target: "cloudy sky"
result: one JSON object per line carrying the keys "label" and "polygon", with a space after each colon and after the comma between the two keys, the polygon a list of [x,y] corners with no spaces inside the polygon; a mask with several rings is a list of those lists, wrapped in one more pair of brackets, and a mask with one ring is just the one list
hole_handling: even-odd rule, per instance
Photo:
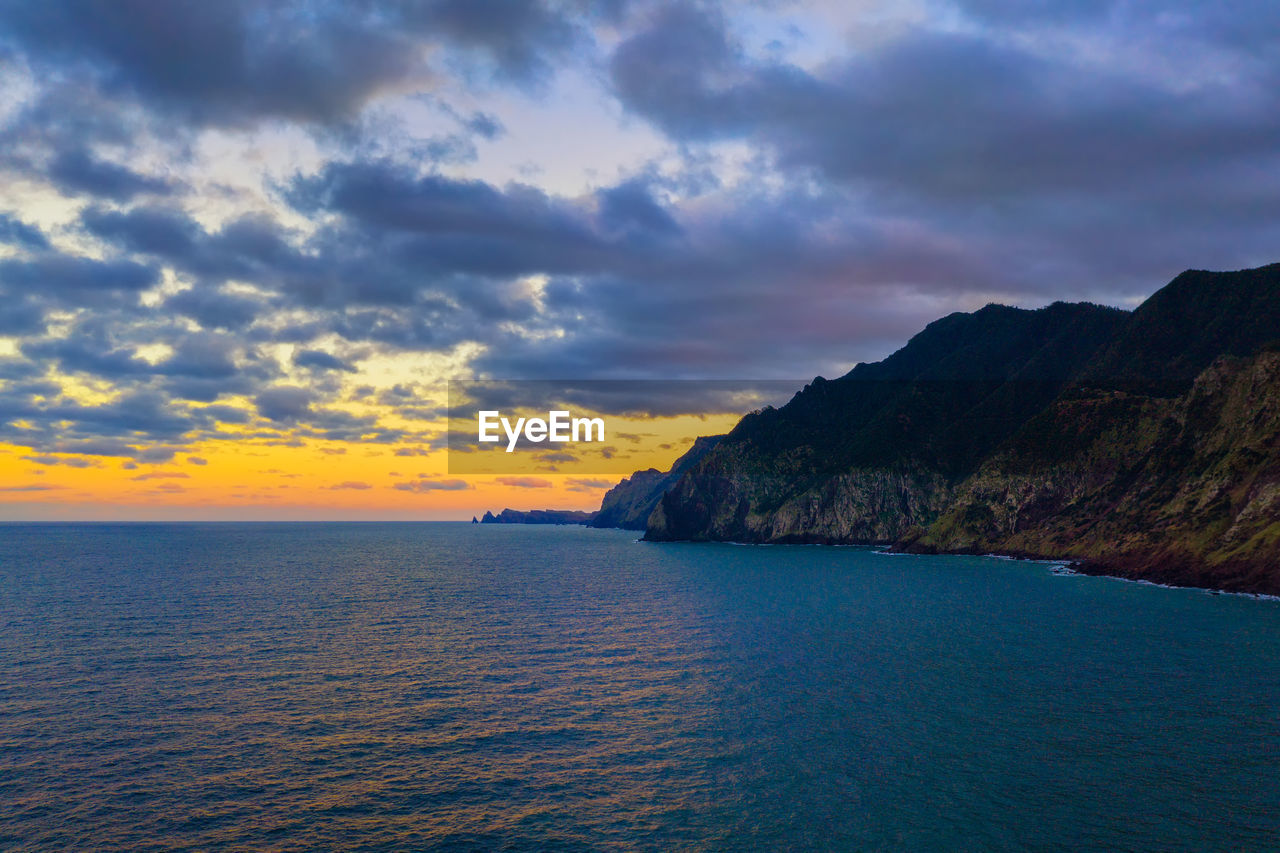
{"label": "cloudy sky", "polygon": [[605,481],[551,476],[534,485],[449,477],[438,449],[446,378],[786,378],[836,374],[891,352],[932,318],[995,301],[1034,308],[1062,298],[1130,307],[1185,268],[1235,269],[1280,260],[1280,5],[1264,0],[1213,3],[978,0],[714,3],[434,0],[419,2],[187,2],[183,0],[0,0],[0,518],[463,517],[492,506],[593,506]]}

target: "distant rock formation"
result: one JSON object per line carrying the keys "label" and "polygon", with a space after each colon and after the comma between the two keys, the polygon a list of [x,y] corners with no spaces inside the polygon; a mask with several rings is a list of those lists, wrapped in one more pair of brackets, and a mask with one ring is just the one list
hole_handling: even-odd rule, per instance
{"label": "distant rock formation", "polygon": [[605,494],[599,511],[593,512],[558,510],[541,510],[523,511],[505,509],[496,516],[491,512],[486,512],[480,523],[537,524],[581,524],[599,528],[621,528],[635,530],[644,530],[649,515],[660,500],[665,490],[717,444],[722,436],[698,437],[691,448],[677,460],[669,471],[662,472],[652,468],[635,472],[629,478],[625,478]]}
{"label": "distant rock formation", "polygon": [[575,510],[555,510],[551,509],[520,511],[507,508],[497,515],[487,511],[479,522],[483,524],[552,524],[556,525],[585,524],[591,521],[595,513]]}

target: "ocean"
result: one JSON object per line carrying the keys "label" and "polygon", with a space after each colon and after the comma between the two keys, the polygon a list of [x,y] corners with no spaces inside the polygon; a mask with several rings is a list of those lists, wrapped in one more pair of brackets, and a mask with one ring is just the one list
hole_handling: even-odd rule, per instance
{"label": "ocean", "polygon": [[1051,565],[977,557],[890,556],[868,548],[641,543],[632,532],[580,528],[454,524],[262,524],[0,524],[0,848],[20,850],[1153,850],[1273,850],[1280,846],[1280,601],[1053,573]]}

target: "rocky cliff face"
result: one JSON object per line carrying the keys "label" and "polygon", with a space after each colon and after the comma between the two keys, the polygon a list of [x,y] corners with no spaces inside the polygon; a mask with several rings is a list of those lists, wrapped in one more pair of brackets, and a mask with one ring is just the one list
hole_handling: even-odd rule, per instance
{"label": "rocky cliff face", "polygon": [[958,488],[954,502],[935,523],[910,532],[900,544],[908,550],[1015,553],[1028,556],[1081,558],[1087,570],[1171,583],[1280,594],[1280,350],[1268,349],[1249,359],[1222,357],[1199,375],[1187,393],[1176,398],[1139,397],[1118,391],[1061,400]]}
{"label": "rocky cliff face", "polygon": [[675,462],[669,471],[663,472],[653,468],[637,471],[608,491],[603,498],[601,506],[589,526],[604,528],[611,527],[635,530],[644,530],[648,519],[664,493],[690,469],[718,444],[722,436],[697,437],[692,447]]}
{"label": "rocky cliff face", "polygon": [[711,540],[753,542],[822,544],[892,542],[916,525],[929,522],[946,506],[951,493],[950,484],[940,474],[923,469],[859,469],[830,476],[811,477],[807,487],[792,488],[785,463],[766,471],[739,450],[718,455],[694,476],[685,478],[659,502],[649,520],[645,538],[653,540]]}
{"label": "rocky cliff face", "polygon": [[1280,338],[1280,265],[1235,273],[1185,272],[1130,315],[1090,306],[1053,306],[1034,313],[994,307],[937,321],[883,363],[859,366],[837,381],[816,380],[783,408],[750,415],[670,489],[651,518],[645,538],[770,542],[891,543],[917,551],[997,552],[1054,558],[1079,557],[1090,570],[1175,583],[1280,593],[1280,349],[1267,343]]}

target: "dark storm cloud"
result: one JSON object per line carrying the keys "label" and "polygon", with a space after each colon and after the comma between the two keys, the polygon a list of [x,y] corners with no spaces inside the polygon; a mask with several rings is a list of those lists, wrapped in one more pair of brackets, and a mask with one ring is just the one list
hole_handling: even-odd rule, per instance
{"label": "dark storm cloud", "polygon": [[107,404],[84,404],[38,389],[13,384],[0,391],[0,440],[31,448],[44,458],[50,454],[68,454],[98,456],[138,456],[141,450],[134,444],[149,445],[182,440],[183,436],[205,425],[203,417],[171,408],[166,398],[153,392],[126,392]]}
{"label": "dark storm cloud", "polygon": [[97,294],[141,291],[153,286],[159,279],[159,271],[155,268],[127,260],[98,261],[93,259],[62,254],[51,254],[28,260],[8,259],[0,262],[0,286],[8,288],[10,293],[37,292],[84,298]]}
{"label": "dark storm cloud", "polygon": [[65,194],[71,196],[87,194],[122,202],[144,193],[162,195],[167,194],[173,189],[166,180],[143,175],[126,167],[97,159],[83,150],[78,149],[59,153],[48,167],[47,176]]}
{"label": "dark storm cloud", "polygon": [[349,363],[329,353],[318,350],[309,350],[303,349],[295,352],[293,362],[296,366],[321,370],[334,370],[348,372],[356,372],[356,368]]}
{"label": "dark storm cloud", "polygon": [[683,5],[666,8],[642,31],[620,45],[611,60],[611,78],[623,103],[676,138],[688,140],[743,136],[769,146],[785,164],[817,167],[829,176],[911,196],[972,200],[1042,191],[1104,190],[1122,181],[1167,179],[1178,170],[1202,171],[1231,159],[1275,155],[1279,125],[1272,92],[1263,86],[1275,77],[1275,66],[1254,71],[1252,79],[1190,82],[1176,76],[1137,75],[1122,65],[1084,62],[1015,45],[991,32],[963,33],[921,31],[810,72],[788,65],[747,59],[728,35],[724,18],[707,8]]}
{"label": "dark storm cloud", "polygon": [[341,3],[318,0],[258,4],[247,0],[119,0],[110,4],[88,0],[49,0],[39,3],[8,0],[0,4],[0,39],[43,72],[86,81],[109,96],[132,98],[157,112],[194,124],[242,125],[266,118],[325,124],[352,120],[372,97],[412,80],[420,86],[441,70],[428,68],[424,57],[435,47],[465,75],[479,73],[507,82],[534,83],[546,78],[575,45],[590,37],[589,21],[610,16],[617,4],[553,3],[530,0],[436,0],[432,2]]}
{"label": "dark storm cloud", "polygon": [[240,343],[230,336],[207,332],[183,334],[172,341],[173,354],[156,365],[155,372],[162,375],[210,380],[222,380],[236,376],[240,371],[235,360]]}
{"label": "dark storm cloud", "polygon": [[294,421],[307,415],[315,398],[314,393],[305,388],[284,386],[267,389],[258,395],[255,401],[259,413],[270,420],[279,421]]}
{"label": "dark storm cloud", "polygon": [[529,186],[513,185],[501,190],[482,181],[454,179],[436,175],[417,176],[404,168],[387,163],[330,164],[319,176],[297,180],[290,197],[297,209],[312,213],[323,210],[342,214],[354,227],[396,238],[401,260],[438,270],[500,276],[522,273],[530,269],[580,268],[605,249],[576,206]]}
{"label": "dark storm cloud", "polygon": [[598,194],[601,225],[609,232],[640,232],[642,239],[649,236],[659,238],[680,234],[682,229],[668,210],[655,199],[647,182],[641,179],[630,179],[618,185],[601,190]]}
{"label": "dark storm cloud", "polygon": [[[1270,262],[1280,244],[1280,138],[1280,58],[1271,39],[1280,11],[1260,5],[1065,3],[1033,4],[974,2],[960,4],[975,25],[936,31],[925,24],[808,69],[750,54],[734,36],[734,21],[709,4],[677,4],[661,7],[619,44],[609,62],[610,81],[624,106],[682,144],[701,145],[728,139],[745,141],[796,187],[814,181],[847,195],[844,217],[848,228],[868,227],[885,239],[848,240],[847,293],[883,299],[885,286],[963,299],[983,292],[1005,301],[1043,303],[1049,295],[1109,301],[1146,294],[1185,267],[1236,268]],[[830,288],[810,293],[821,301],[834,295]]]}
{"label": "dark storm cloud", "polygon": [[544,77],[551,72],[550,61],[567,52],[579,34],[571,18],[547,4],[530,0],[438,0],[434,2],[404,4],[407,22],[421,31],[437,33],[445,38],[449,44],[481,52],[500,76],[519,81],[529,81]]}
{"label": "dark storm cloud", "polygon": [[24,456],[23,459],[40,465],[49,466],[62,466],[78,468],[100,467],[100,463],[93,460],[76,457],[64,457],[43,455],[45,456]]}
{"label": "dark storm cloud", "polygon": [[68,337],[24,343],[22,347],[23,354],[32,359],[55,364],[65,373],[87,373],[104,378],[117,379],[151,373],[152,368],[149,363],[137,357],[133,347],[120,346],[106,339]]}
{"label": "dark storm cloud", "polygon": [[81,225],[92,235],[115,244],[120,248],[129,251],[156,255],[181,266],[192,266],[198,254],[197,243],[203,236],[203,229],[185,213],[177,209],[158,207],[135,207],[125,212],[90,206],[81,213]]}
{"label": "dark storm cloud", "polygon": [[44,331],[46,327],[44,306],[30,295],[9,292],[5,289],[0,289],[0,334],[22,336],[38,334]]}
{"label": "dark storm cloud", "polygon": [[341,4],[296,3],[261,6],[235,0],[211,3],[195,0],[121,0],[111,3],[77,0],[31,3],[16,0],[0,5],[0,31],[35,63],[66,73],[87,71],[106,92],[125,92],[158,109],[192,122],[236,124],[264,117],[324,122],[351,117],[370,95],[411,73],[416,63],[412,42],[357,12],[347,13]]}
{"label": "dark storm cloud", "polygon": [[260,415],[278,424],[300,426],[295,434],[335,441],[361,440],[380,443],[400,441],[406,437],[403,432],[378,428],[377,418],[372,416],[359,416],[338,410],[315,407],[320,397],[313,389],[294,386],[274,386],[260,392],[253,401]]}
{"label": "dark storm cloud", "polygon": [[209,233],[186,213],[178,209],[158,206],[138,206],[125,211],[89,207],[81,215],[81,225],[88,233],[125,251],[151,256],[195,277],[216,281],[231,279],[253,280],[264,277],[277,282],[283,275],[303,275],[317,272],[319,267],[301,254],[290,242],[291,235],[274,220],[259,214],[244,215],[226,222],[218,232]]}
{"label": "dark storm cloud", "polygon": [[[6,440],[46,453],[69,453],[91,455],[138,456],[133,443],[162,444],[183,441],[188,434],[207,426],[207,421],[200,414],[172,407],[167,396],[151,390],[126,391],[110,402],[98,404],[86,404],[64,398],[40,401],[28,396],[6,394],[3,400],[6,420],[0,423],[0,435]],[[23,426],[22,421],[34,424],[34,428]]]}
{"label": "dark storm cloud", "polygon": [[49,248],[48,240],[40,229],[23,221],[16,217],[6,214],[0,213],[0,242],[32,250],[40,250]]}
{"label": "dark storm cloud", "polygon": [[205,328],[235,330],[240,330],[250,325],[264,307],[262,301],[243,296],[224,292],[214,287],[197,285],[173,295],[164,302],[165,308],[192,318]]}
{"label": "dark storm cloud", "polygon": [[[0,379],[10,383],[9,388],[13,387],[12,383],[31,379],[44,373],[43,367],[30,360],[24,358],[0,357]],[[52,393],[56,393],[57,389],[54,385]],[[45,394],[44,390],[35,393]]]}

